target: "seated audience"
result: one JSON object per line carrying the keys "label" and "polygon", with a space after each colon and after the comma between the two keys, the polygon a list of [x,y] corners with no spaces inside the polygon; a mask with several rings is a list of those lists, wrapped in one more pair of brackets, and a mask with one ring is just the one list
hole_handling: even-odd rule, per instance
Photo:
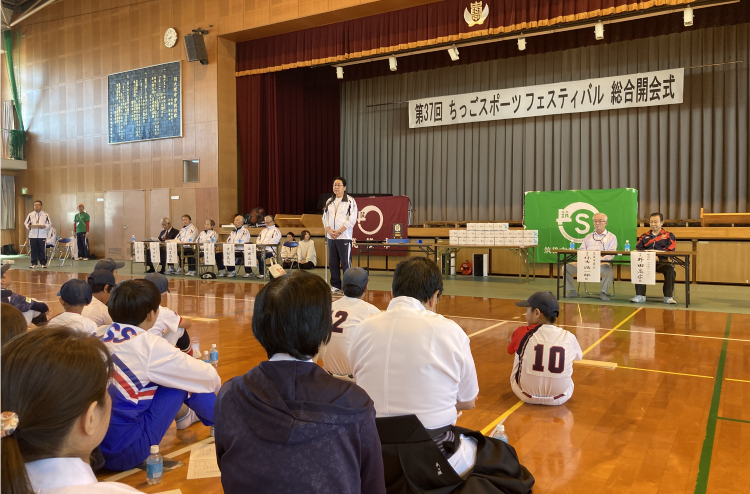
{"label": "seated audience", "polygon": [[125,264],[123,261],[116,261],[111,258],[105,258],[98,261],[94,267],[94,270],[104,269],[110,271],[115,277],[117,274],[117,269],[123,268]]}
{"label": "seated audience", "polygon": [[298,257],[299,267],[306,270],[315,268],[317,260],[314,242],[312,241],[310,232],[304,229],[301,234],[301,240],[298,246]]}
{"label": "seated audience", "polygon": [[258,262],[258,271],[257,278],[264,279],[265,260],[275,256],[277,247],[273,247],[275,244],[276,246],[280,243],[281,233],[275,223],[273,216],[267,215],[265,218],[265,228],[256,239],[256,244],[265,245],[265,249],[256,250],[256,255]]}
{"label": "seated audience", "polygon": [[[192,223],[192,218],[187,214],[182,216],[183,227],[176,238],[180,243],[190,243],[198,241],[198,230]],[[196,274],[194,269],[187,268],[183,270],[186,276],[195,276]],[[180,274],[183,266],[184,260],[180,257],[180,267],[175,269],[174,274]],[[184,252],[186,256],[193,256],[195,251],[191,248],[185,248]],[[194,257],[187,257],[193,261],[192,266],[194,267]],[[180,251],[178,249],[178,256]]]}
{"label": "seated audience", "polygon": [[[163,217],[161,223],[163,229],[160,233],[157,240],[163,244],[170,240],[174,240],[180,232],[171,226],[171,218]],[[160,273],[165,275],[165,268],[166,270],[166,274],[175,274],[175,270],[171,265],[167,270],[166,259],[166,246],[161,244],[159,248],[160,254]],[[151,273],[155,271],[150,255],[146,255],[146,259],[147,273]]]}
{"label": "seated audience", "polygon": [[333,320],[331,340],[324,348],[321,353],[325,368],[332,376],[342,379],[354,380],[349,362],[348,353],[357,325],[372,315],[381,313],[379,309],[373,305],[363,300],[367,292],[368,280],[368,273],[361,267],[352,267],[345,272],[343,278],[343,288],[344,296],[333,302],[332,307],[332,316]]}
{"label": "seated audience", "polygon": [[[458,324],[436,313],[438,301],[443,289],[442,278],[438,265],[426,258],[414,257],[399,263],[395,270],[392,287],[393,297],[386,311],[365,319],[355,329],[348,355],[352,372],[357,384],[363,388],[374,401],[377,417],[387,417],[415,414],[439,447],[455,439],[451,426],[455,424],[459,411],[473,408],[479,391],[476,371],[468,337]],[[458,450],[447,459],[458,475],[468,472],[474,465],[478,441],[471,437],[457,436]]]}
{"label": "seated audience", "polygon": [[2,348],[2,422],[1,457],[2,492],[9,494],[23,494],[38,493],[47,494],[78,493],[82,494],[135,493],[139,491],[124,484],[113,482],[98,482],[90,465],[92,453],[99,444],[110,423],[111,400],[106,388],[113,374],[113,362],[104,344],[95,338],[67,328],[44,328],[26,333],[12,340]]}
{"label": "seated audience", "polygon": [[[298,247],[289,247],[283,244],[281,251],[282,267],[285,269],[290,269],[294,267],[298,260]],[[290,232],[286,234],[287,239],[285,243],[295,243],[295,236],[293,232]]]}
{"label": "seated audience", "polygon": [[184,404],[188,410],[176,421],[179,429],[183,421],[191,423],[196,415],[204,425],[213,426],[215,395],[221,384],[215,368],[209,364],[184,354],[164,339],[148,332],[158,319],[161,295],[153,282],[137,279],[120,282],[112,292],[108,305],[113,325],[97,330],[97,335],[106,345],[115,361],[114,377],[108,391],[112,397],[112,415],[108,429],[100,447],[107,469],[118,471],[131,469],[139,465],[148,457],[151,445],[159,444]]}
{"label": "seated audience", "polygon": [[92,320],[82,315],[84,307],[90,304],[92,300],[92,290],[88,283],[78,279],[72,279],[63,284],[61,288],[57,294],[64,311],[50,319],[48,325],[51,327],[65,327],[78,330],[86,334],[91,335],[96,332],[97,324]]}
{"label": "seated audience", "polygon": [[573,393],[574,385],[572,378],[573,370],[573,362],[582,359],[582,352],[575,335],[554,325],[559,312],[558,302],[551,292],[537,292],[525,301],[516,302],[517,306],[526,308],[526,318],[527,326],[522,326],[515,330],[507,350],[509,354],[514,354],[514,365],[510,380],[512,389],[518,398],[527,403],[545,405],[560,405],[569,400]]}
{"label": "seated audience", "polygon": [[189,335],[187,331],[192,325],[191,321],[184,319],[166,306],[168,289],[168,281],[166,277],[158,273],[152,273],[147,275],[144,279],[153,283],[161,293],[160,305],[157,319],[149,332],[157,336],[165,338],[169,343],[175,346],[183,352],[193,356],[193,353]]}
{"label": "seated audience", "polygon": [[2,277],[0,280],[0,285],[2,289],[0,293],[0,301],[7,303],[17,308],[24,316],[27,322],[27,325],[34,324],[38,326],[46,324],[49,308],[46,304],[31,298],[16,294],[11,291],[12,281],[7,273],[11,266],[10,264],[2,264]]}
{"label": "seated audience", "polygon": [[[235,247],[235,265],[240,267],[244,265],[244,249],[243,245],[251,242],[251,236],[249,230],[244,225],[244,217],[241,215],[236,215],[233,223],[235,228],[229,235],[225,243],[230,244],[237,244]],[[220,271],[217,276],[222,277],[235,277],[236,273],[235,266],[226,266],[224,265],[223,252],[216,252],[215,257],[217,266]],[[250,276],[245,266],[245,278]]]}
{"label": "seated audience", "polygon": [[[676,240],[674,234],[663,229],[663,215],[660,213],[652,213],[649,219],[651,230],[640,237],[635,250],[642,251],[652,250],[669,252],[675,250],[676,246]],[[663,294],[665,304],[676,304],[674,297],[675,272],[673,262],[670,258],[663,256],[657,256],[656,271],[664,275]],[[646,285],[635,284],[636,296],[629,300],[634,303],[642,303],[646,301]]]}
{"label": "seated audience", "polygon": [[116,284],[115,278],[111,271],[104,269],[96,269],[88,276],[88,283],[91,288],[92,294],[92,299],[90,304],[83,308],[82,315],[94,321],[97,327],[111,324],[112,320],[109,314],[108,308],[106,305],[109,300],[112,290]]}
{"label": "seated audience", "polygon": [[255,301],[252,325],[253,333],[270,358],[243,375],[233,378],[223,385],[216,402],[216,451],[224,492],[231,494],[248,492],[282,494],[313,493],[385,493],[383,465],[372,400],[356,384],[332,378],[310,359],[331,336],[331,297],[329,288],[320,277],[304,272],[297,272],[271,281],[260,290]]}
{"label": "seated audience", "polygon": [[1,316],[0,327],[2,335],[1,338],[0,345],[4,345],[10,339],[18,335],[26,332],[28,328],[28,324],[25,317],[23,315],[17,308],[7,303],[3,302],[1,305]]}

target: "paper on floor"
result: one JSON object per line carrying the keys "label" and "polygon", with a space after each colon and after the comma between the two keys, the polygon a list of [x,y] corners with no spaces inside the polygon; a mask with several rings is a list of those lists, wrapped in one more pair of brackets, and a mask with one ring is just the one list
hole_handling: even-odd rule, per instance
{"label": "paper on floor", "polygon": [[216,457],[216,448],[215,443],[209,443],[196,446],[191,451],[187,476],[187,479],[194,479],[216,477],[221,476]]}

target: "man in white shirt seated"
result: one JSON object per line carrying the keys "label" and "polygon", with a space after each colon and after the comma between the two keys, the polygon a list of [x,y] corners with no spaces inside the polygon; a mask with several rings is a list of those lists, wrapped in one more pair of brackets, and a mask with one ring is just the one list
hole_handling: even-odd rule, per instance
{"label": "man in white shirt seated", "polygon": [[271,247],[268,245],[278,245],[281,238],[281,232],[275,224],[274,218],[269,215],[265,217],[265,223],[266,227],[256,239],[256,244],[266,245],[266,248],[256,251],[256,256],[258,260],[258,271],[257,278],[264,278],[265,260],[275,256],[275,249],[279,247]]}
{"label": "man in white shirt seated", "polygon": [[94,321],[97,327],[105,325],[111,325],[113,321],[110,316],[106,304],[109,300],[111,292],[116,284],[115,278],[112,272],[106,269],[96,269],[88,276],[88,283],[91,288],[92,294],[91,303],[83,308],[82,315]]}
{"label": "man in white shirt seated", "polygon": [[[192,219],[190,215],[186,214],[182,216],[183,227],[177,235],[176,240],[180,243],[192,243],[198,241],[198,231],[196,226],[192,224]],[[195,260],[192,256],[194,255],[194,249],[187,247],[183,249],[185,255],[189,260],[188,267],[183,267],[185,260],[180,257],[180,267],[175,268],[175,274],[179,274],[183,271],[186,276],[195,276]]]}
{"label": "man in white shirt seated", "polygon": [[57,294],[65,312],[60,313],[51,319],[48,323],[48,327],[65,327],[89,334],[96,332],[97,326],[92,320],[82,316],[82,312],[83,308],[91,303],[92,297],[92,292],[90,287],[87,282],[79,279],[72,279],[64,283]]}
{"label": "man in white shirt seated", "polygon": [[352,267],[345,272],[343,278],[343,286],[344,296],[333,302],[332,307],[332,324],[331,339],[321,353],[325,368],[332,376],[346,380],[353,380],[353,377],[348,357],[348,352],[357,326],[371,315],[380,314],[380,310],[373,305],[364,301],[368,284],[368,273],[360,267]]}
{"label": "man in white shirt seated", "polygon": [[[243,265],[244,253],[243,248],[243,244],[248,244],[251,240],[251,235],[248,229],[244,225],[244,216],[240,215],[236,215],[233,223],[235,228],[227,237],[225,244],[239,244],[235,246],[235,266],[225,266],[224,261],[223,252],[216,252],[215,257],[216,263],[219,270],[218,277],[235,277],[237,273],[235,267]],[[249,276],[245,267],[245,278]]]}
{"label": "man in white shirt seated", "polygon": [[536,292],[526,301],[516,302],[516,306],[525,307],[527,326],[522,326],[515,330],[507,350],[509,354],[514,354],[514,365],[510,380],[513,391],[523,401],[531,404],[550,405],[560,405],[569,400],[573,393],[574,385],[572,377],[573,371],[573,362],[582,359],[582,351],[574,334],[553,325],[559,314],[559,306],[555,296],[548,292]]}
{"label": "man in white shirt seated", "polygon": [[[608,221],[607,215],[603,213],[596,213],[593,218],[595,231],[585,237],[578,250],[617,251],[617,239],[614,234],[606,230],[606,226]],[[614,258],[614,255],[605,255],[601,257],[600,273],[601,271],[601,286],[600,299],[606,301],[611,300],[607,294],[609,288],[613,281],[613,268],[610,261]],[[566,297],[579,297],[574,282],[574,277],[577,273],[577,263],[566,264],[565,283]]]}
{"label": "man in white shirt seated", "polygon": [[[349,352],[349,360],[354,379],[374,400],[377,418],[415,414],[440,449],[444,451],[444,444],[455,440],[451,426],[455,424],[459,411],[473,408],[479,391],[476,371],[468,337],[456,323],[436,313],[439,298],[443,289],[441,272],[435,263],[424,257],[414,257],[397,264],[392,285],[393,298],[386,311],[368,318],[356,327]],[[459,476],[465,474],[473,468],[478,444],[475,439],[461,435],[458,439],[458,446],[452,454],[446,453],[446,458]]]}

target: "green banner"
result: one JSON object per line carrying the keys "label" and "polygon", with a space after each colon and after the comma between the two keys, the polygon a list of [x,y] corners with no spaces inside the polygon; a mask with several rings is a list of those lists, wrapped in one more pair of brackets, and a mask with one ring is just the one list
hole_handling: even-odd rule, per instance
{"label": "green banner", "polygon": [[637,237],[637,189],[621,189],[556,191],[550,192],[529,191],[525,193],[524,212],[524,224],[526,229],[539,230],[539,244],[535,261],[543,263],[557,263],[556,249],[569,249],[572,241],[577,249],[586,236],[594,231],[593,214],[604,213],[608,218],[607,230],[617,236],[618,250],[624,250],[625,242],[629,240],[631,249],[635,249]]}

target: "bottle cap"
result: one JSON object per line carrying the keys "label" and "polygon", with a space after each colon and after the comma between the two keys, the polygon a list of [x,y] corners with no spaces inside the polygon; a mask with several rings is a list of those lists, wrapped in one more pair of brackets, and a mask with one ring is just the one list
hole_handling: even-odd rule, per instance
{"label": "bottle cap", "polygon": [[159,446],[157,445],[152,445],[150,448],[150,453],[153,454],[159,453]]}
{"label": "bottle cap", "polygon": [[504,432],[504,426],[503,424],[499,424],[497,427],[497,431],[502,432]]}
{"label": "bottle cap", "polygon": [[216,348],[216,344],[212,344],[212,348]]}

